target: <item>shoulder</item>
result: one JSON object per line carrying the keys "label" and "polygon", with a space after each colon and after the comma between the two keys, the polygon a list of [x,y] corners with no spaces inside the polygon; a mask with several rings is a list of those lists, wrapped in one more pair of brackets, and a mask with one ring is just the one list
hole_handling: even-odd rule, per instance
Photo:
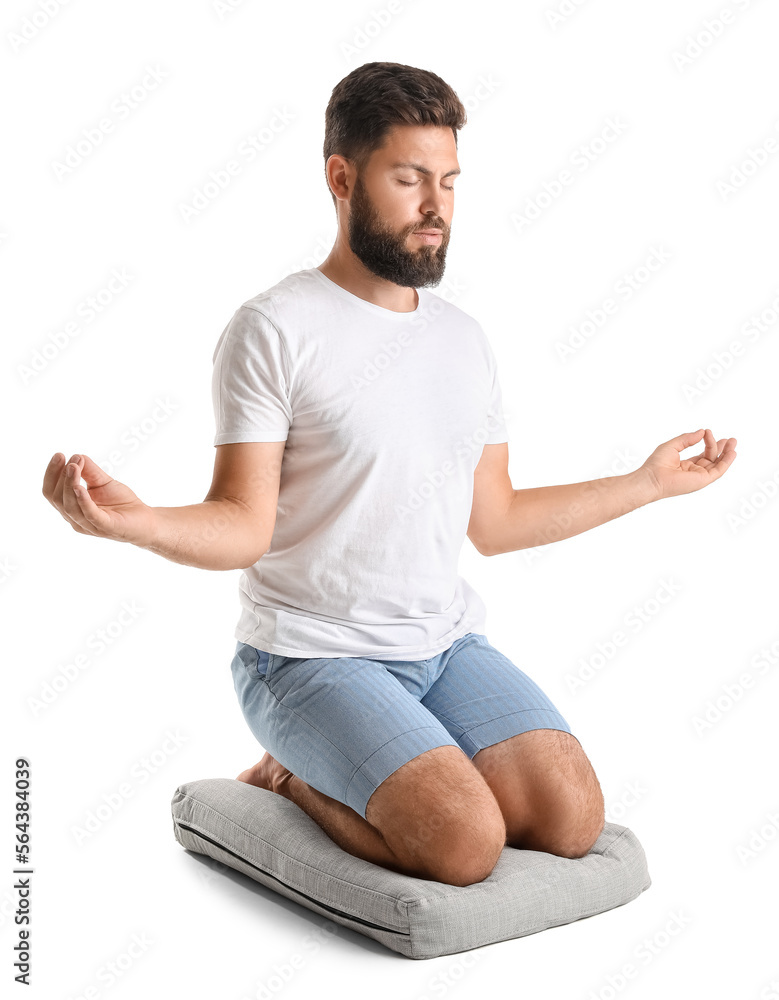
{"label": "shoulder", "polygon": [[247,299],[238,309],[245,311],[250,310],[262,315],[281,332],[288,326],[294,329],[303,318],[317,312],[322,294],[322,287],[312,273],[313,269],[306,269],[288,274],[269,288]]}

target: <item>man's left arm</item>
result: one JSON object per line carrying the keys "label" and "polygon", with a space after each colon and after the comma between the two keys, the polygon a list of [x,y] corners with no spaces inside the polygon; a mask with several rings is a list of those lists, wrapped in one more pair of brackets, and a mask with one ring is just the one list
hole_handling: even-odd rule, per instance
{"label": "man's left arm", "polygon": [[[630,473],[579,483],[517,490],[512,487],[508,473],[508,443],[485,445],[474,475],[473,503],[467,535],[481,554],[493,555],[546,544],[576,535],[656,500],[693,492],[720,478],[736,458],[736,438],[716,440],[709,428],[678,436],[658,446],[642,466]],[[705,449],[692,459],[681,459],[681,452],[703,439]]]}

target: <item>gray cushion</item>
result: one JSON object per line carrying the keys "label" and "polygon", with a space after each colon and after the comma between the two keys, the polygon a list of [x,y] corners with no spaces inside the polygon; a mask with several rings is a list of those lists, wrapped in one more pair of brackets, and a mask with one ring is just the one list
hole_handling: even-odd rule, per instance
{"label": "gray cushion", "polygon": [[590,852],[581,859],[568,859],[542,852],[505,847],[494,870],[484,881],[463,887],[402,875],[353,856],[339,848],[317,824],[294,803],[277,794],[234,779],[210,778],[184,783],[178,787],[171,802],[175,838],[187,850],[210,856],[323,916],[363,934],[408,957],[418,959],[439,957],[530,934],[608,910],[634,899],[651,884],[642,847],[630,829],[608,822]]}

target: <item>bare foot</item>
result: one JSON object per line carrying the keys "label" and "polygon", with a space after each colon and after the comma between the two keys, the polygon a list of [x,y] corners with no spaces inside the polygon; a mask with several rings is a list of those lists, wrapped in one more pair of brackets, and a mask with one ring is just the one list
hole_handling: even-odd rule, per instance
{"label": "bare foot", "polygon": [[292,773],[272,757],[267,751],[260,762],[242,772],[237,776],[237,780],[274,792],[288,798],[287,789]]}

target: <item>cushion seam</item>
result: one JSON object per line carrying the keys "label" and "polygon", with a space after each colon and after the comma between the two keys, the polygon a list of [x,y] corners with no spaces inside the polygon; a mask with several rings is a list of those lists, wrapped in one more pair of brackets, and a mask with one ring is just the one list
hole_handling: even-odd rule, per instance
{"label": "cushion seam", "polygon": [[[321,875],[323,870],[314,867],[308,862],[299,859],[266,840],[262,840],[258,835],[243,827],[233,818],[225,815],[203,801],[188,793],[184,793],[185,798],[189,799],[210,812],[231,824],[248,835],[262,842],[282,856],[293,862],[303,865],[309,870]],[[348,881],[341,876],[337,876],[327,873],[329,879],[339,882],[345,886],[351,886],[355,891],[372,893],[385,899],[392,903],[402,904],[408,917],[409,902],[387,894],[377,889],[370,889],[352,882]],[[293,888],[305,895],[312,895],[296,885]],[[232,843],[231,848],[235,853],[243,855]],[[248,863],[254,859],[243,857]],[[208,831],[203,830],[204,835]]]}

